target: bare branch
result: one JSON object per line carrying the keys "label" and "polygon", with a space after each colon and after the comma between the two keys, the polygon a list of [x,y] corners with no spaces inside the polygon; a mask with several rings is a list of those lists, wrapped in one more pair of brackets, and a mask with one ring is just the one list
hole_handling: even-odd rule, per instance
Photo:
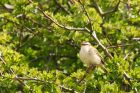
{"label": "bare branch", "polygon": [[113,59],[113,57],[106,47],[100,42],[96,35],[96,32],[94,30],[93,33],[91,35],[102,48],[108,56],[112,59]]}

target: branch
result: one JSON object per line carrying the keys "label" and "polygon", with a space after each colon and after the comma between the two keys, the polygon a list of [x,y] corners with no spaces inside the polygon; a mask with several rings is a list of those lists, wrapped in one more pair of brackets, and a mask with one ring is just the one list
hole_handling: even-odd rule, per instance
{"label": "branch", "polygon": [[58,0],[54,0],[56,4],[57,4],[59,8],[66,12],[67,14],[71,14],[65,7],[60,4]]}
{"label": "branch", "polygon": [[93,0],[93,6],[98,14],[102,17],[103,13],[102,9],[100,7],[95,0]]}
{"label": "branch", "polygon": [[5,77],[3,74],[2,76],[3,78],[7,78],[15,80],[28,81],[40,82],[44,84],[49,83],[49,84],[53,84],[58,86],[62,89],[63,89],[72,93],[78,93],[78,92],[70,88],[66,87],[63,85],[57,84],[53,82],[49,81],[45,81],[37,78],[23,77],[17,77],[17,76],[13,78]]}
{"label": "branch", "polygon": [[[67,30],[71,30],[80,31],[86,31],[86,28],[80,28],[70,27],[63,25],[59,24],[57,21],[58,20],[53,19],[50,15],[46,13],[42,10],[41,6],[38,6],[37,9],[43,14],[46,19],[51,21],[59,27],[63,28]],[[31,3],[33,3],[33,1],[31,0],[28,1]]]}
{"label": "branch", "polygon": [[[0,54],[0,59],[2,62],[2,64],[6,65],[6,61],[4,60],[2,52]],[[10,71],[13,75],[14,73],[14,72],[10,67]]]}
{"label": "branch", "polygon": [[49,59],[51,57],[56,57],[60,58],[64,57],[68,58],[75,59],[76,57],[72,55],[65,55],[59,54],[59,55],[55,53],[50,54],[52,53],[47,54],[49,55],[43,56],[39,56],[35,58],[30,60],[30,62],[35,62],[41,59],[42,60],[43,59],[47,59],[48,58]]}
{"label": "branch", "polygon": [[139,41],[140,41],[140,37],[136,38],[132,38],[132,40]]}
{"label": "branch", "polygon": [[43,11],[39,8],[39,9],[43,14],[45,18],[50,20],[55,24],[60,27],[68,30],[72,30],[81,31],[85,31],[87,29],[83,28],[78,28],[70,27],[63,25],[60,24],[55,20]]}
{"label": "branch", "polygon": [[115,48],[128,46],[133,46],[133,44],[128,44],[124,45],[118,44],[119,45],[107,46],[107,48]]}
{"label": "branch", "polygon": [[70,91],[68,92],[78,93],[78,92],[73,90],[73,89],[65,87],[64,85],[60,85],[53,82],[41,80],[37,78],[32,78],[20,77],[16,77],[13,79],[27,80],[25,81],[30,80],[30,81],[33,80],[31,81],[41,82],[45,84],[47,83],[52,84],[54,84],[65,90]]}
{"label": "branch", "polygon": [[101,15],[104,16],[105,16],[105,15],[113,13],[117,11],[118,9],[119,3],[120,5],[120,0],[119,1],[113,9],[105,12]]}
{"label": "branch", "polygon": [[[96,35],[96,33],[97,32],[93,31],[91,21],[91,19],[88,14],[84,6],[80,0],[78,0],[81,5],[83,10],[85,13],[85,14],[87,17],[90,24],[90,29],[86,28],[88,29],[86,29],[88,33],[89,31],[91,35],[102,48],[110,58],[113,58],[111,54],[112,53],[109,53],[108,49],[100,42]],[[96,10],[100,12],[98,13],[102,13],[102,11],[98,5],[97,4],[96,2],[95,4],[98,10]],[[95,1],[94,0],[94,2],[95,2]]]}
{"label": "branch", "polygon": [[108,14],[116,12],[118,9],[119,3],[120,5],[120,0],[119,1],[115,7],[111,10],[103,12],[102,10],[95,0],[93,2],[94,5],[93,6],[100,16],[103,17],[107,15]]}
{"label": "branch", "polygon": [[3,4],[0,2],[0,4],[2,7],[3,8],[9,12],[11,13],[13,11],[14,7],[13,5],[7,3]]}
{"label": "branch", "polygon": [[113,57],[106,47],[100,42],[96,35],[96,32],[94,30],[93,33],[91,35],[102,48],[108,56],[112,59],[113,59]]}
{"label": "branch", "polygon": [[[117,11],[118,7],[120,3],[120,0],[119,1],[115,7],[111,10],[106,12],[103,12],[96,2],[94,0],[94,6],[96,10],[102,18],[104,16],[106,15]],[[112,60],[113,58],[111,54],[110,54],[106,47],[103,46],[97,37],[95,31],[94,31],[92,35],[92,38],[93,36],[98,43],[104,50],[106,53],[107,55],[108,53],[108,55]],[[131,77],[124,71],[124,76],[128,79]],[[136,92],[136,87],[135,90]],[[120,47],[121,47],[121,46],[120,45]]]}

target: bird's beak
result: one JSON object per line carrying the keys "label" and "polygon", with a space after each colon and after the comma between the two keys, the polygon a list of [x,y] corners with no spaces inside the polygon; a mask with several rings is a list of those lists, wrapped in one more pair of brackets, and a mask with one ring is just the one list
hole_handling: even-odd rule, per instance
{"label": "bird's beak", "polygon": [[83,43],[82,41],[81,46],[90,45],[88,43],[84,42]]}
{"label": "bird's beak", "polygon": [[84,42],[81,42],[81,46],[86,45]]}

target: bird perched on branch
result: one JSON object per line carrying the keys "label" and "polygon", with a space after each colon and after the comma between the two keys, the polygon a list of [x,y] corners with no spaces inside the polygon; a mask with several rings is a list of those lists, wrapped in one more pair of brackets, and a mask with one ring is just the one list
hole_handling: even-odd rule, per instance
{"label": "bird perched on branch", "polygon": [[104,62],[97,49],[92,46],[89,42],[85,42],[85,41],[81,43],[81,48],[79,54],[79,56],[82,62],[88,66],[87,72],[89,72],[89,70],[92,70],[93,66],[100,66],[105,72],[106,74],[108,72],[104,65]]}

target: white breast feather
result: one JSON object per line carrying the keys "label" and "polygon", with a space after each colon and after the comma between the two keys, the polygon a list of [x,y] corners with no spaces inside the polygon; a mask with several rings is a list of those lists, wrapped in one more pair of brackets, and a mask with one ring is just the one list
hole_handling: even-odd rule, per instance
{"label": "white breast feather", "polygon": [[[93,52],[92,49],[90,50],[90,48],[93,48],[90,46],[82,46],[79,54],[81,60],[84,64],[91,65],[91,64],[96,65],[100,64],[101,60],[100,57],[95,53],[97,52]],[[90,51],[89,53],[89,49]]]}

